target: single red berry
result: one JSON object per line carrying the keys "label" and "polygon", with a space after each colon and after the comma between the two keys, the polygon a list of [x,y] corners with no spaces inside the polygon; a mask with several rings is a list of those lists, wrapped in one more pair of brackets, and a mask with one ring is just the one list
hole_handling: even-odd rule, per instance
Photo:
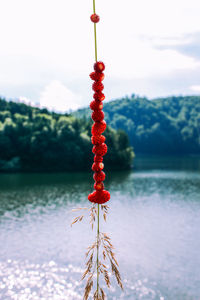
{"label": "single red berry", "polygon": [[105,70],[105,66],[103,62],[99,61],[100,62],[96,62],[94,65],[94,70],[97,72],[103,72]]}
{"label": "single red berry", "polygon": [[91,137],[91,141],[93,145],[98,145],[104,143],[106,139],[105,136],[101,135],[96,135],[98,136],[93,136]]}
{"label": "single red berry", "polygon": [[104,183],[102,182],[95,182],[94,185],[94,189],[100,191],[98,190],[103,190],[104,188]]}
{"label": "single red berry", "polygon": [[89,75],[92,80],[96,80],[96,72],[91,72],[93,73],[89,73],[91,74]]}
{"label": "single red berry", "polygon": [[105,100],[105,95],[101,92],[96,92],[96,94],[95,92],[93,96],[95,100],[101,101]]}
{"label": "single red berry", "polygon": [[100,201],[97,203],[102,204],[110,200],[110,193],[108,191],[104,190],[100,191],[101,193],[100,197]]}
{"label": "single red berry", "polygon": [[104,114],[102,110],[95,110],[92,114],[92,116],[91,116],[94,121],[102,121],[104,118]]}
{"label": "single red berry", "polygon": [[95,155],[94,158],[94,162],[103,162],[103,157],[98,155]]}
{"label": "single red berry", "polygon": [[91,21],[94,23],[98,23],[100,19],[100,17],[96,14],[92,14],[90,17]]}
{"label": "single red berry", "polygon": [[95,92],[99,92],[103,90],[104,89],[104,85],[99,81],[95,81],[92,86],[92,88]]}
{"label": "single red berry", "polygon": [[92,110],[102,110],[103,108],[103,103],[99,101],[93,100],[90,104],[91,111]]}
{"label": "single red berry", "polygon": [[100,162],[95,162],[94,164],[93,162],[92,169],[94,172],[98,172],[102,170],[103,170],[104,166],[104,164],[102,162],[98,163]]}
{"label": "single red berry", "polygon": [[98,182],[103,181],[105,180],[105,176],[106,177],[104,172],[102,171],[98,172],[95,172],[93,176],[94,180]]}
{"label": "single red berry", "polygon": [[88,200],[91,202],[98,203],[95,201],[97,197],[96,196],[95,190],[94,192],[88,195]]}
{"label": "single red berry", "polygon": [[105,77],[104,73],[100,73],[96,72],[96,77],[95,81],[103,81]]}
{"label": "single red berry", "polygon": [[107,152],[107,145],[105,143],[101,143],[103,144],[93,146],[92,152],[97,155],[102,156],[104,156]]}
{"label": "single red berry", "polygon": [[101,204],[105,203],[110,200],[110,193],[108,191],[104,190],[100,190],[95,191],[92,193],[88,195],[88,200],[95,203]]}
{"label": "single red berry", "polygon": [[104,73],[95,72],[91,72],[93,73],[89,73],[91,74],[89,75],[92,80],[97,81],[103,81],[105,77]]}
{"label": "single red berry", "polygon": [[93,136],[100,135],[104,132],[106,128],[106,124],[105,120],[104,120],[100,122],[96,122],[92,125],[92,129],[91,132]]}

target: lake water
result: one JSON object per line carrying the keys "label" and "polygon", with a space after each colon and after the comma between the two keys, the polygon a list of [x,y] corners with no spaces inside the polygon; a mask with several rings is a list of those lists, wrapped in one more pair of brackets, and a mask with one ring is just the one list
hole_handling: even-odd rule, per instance
{"label": "lake water", "polygon": [[[110,234],[118,260],[125,289],[122,293],[114,280],[110,291],[105,290],[109,299],[182,300],[200,300],[200,158],[196,157],[172,158],[154,158],[138,157],[135,162],[135,167],[133,171],[108,173],[105,184],[111,193],[110,210],[107,223],[100,221],[101,230]],[[80,281],[84,267],[84,256],[87,248],[95,238],[95,234],[89,226],[87,215],[82,222],[70,227],[71,222],[78,213],[71,212],[72,208],[90,206],[86,196],[91,191],[93,182],[92,173],[70,173],[48,174],[0,174],[0,300],[7,300],[11,299],[20,300],[27,300],[82,299],[84,283]]]}

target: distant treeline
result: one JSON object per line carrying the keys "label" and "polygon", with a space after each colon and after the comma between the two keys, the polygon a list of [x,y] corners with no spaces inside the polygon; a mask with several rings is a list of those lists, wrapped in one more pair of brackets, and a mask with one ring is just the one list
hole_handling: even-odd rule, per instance
{"label": "distant treeline", "polygon": [[[130,142],[134,149],[135,153],[152,154],[200,154],[200,96],[171,97],[152,100],[151,101],[146,98],[142,98],[138,97],[133,94],[130,98],[125,98],[109,102],[104,104],[105,119],[112,128],[125,130],[124,131],[129,135]],[[82,109],[75,112],[75,116],[86,119],[89,118],[89,109]]]}
{"label": "distant treeline", "polygon": [[[63,115],[48,111],[47,109],[42,109],[31,107],[25,104],[5,101],[5,99],[0,99],[0,171],[64,171],[87,170],[91,168],[93,157],[91,139],[90,141],[92,120],[79,119],[74,116],[67,114]],[[127,169],[131,167],[133,158],[133,150],[130,146],[127,134],[121,130],[117,130],[107,127],[105,134],[108,147],[108,152],[104,160],[106,168],[113,169]]]}

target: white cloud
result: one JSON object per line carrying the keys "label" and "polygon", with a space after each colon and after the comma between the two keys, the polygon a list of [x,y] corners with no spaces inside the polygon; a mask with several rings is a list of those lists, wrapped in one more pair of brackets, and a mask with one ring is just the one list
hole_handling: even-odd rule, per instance
{"label": "white cloud", "polygon": [[190,85],[190,90],[194,91],[195,92],[199,92],[200,94],[200,85],[192,85],[191,87]]}
{"label": "white cloud", "polygon": [[[88,104],[89,84],[88,75],[92,69],[94,58],[94,40],[93,27],[89,17],[92,12],[92,0],[87,1],[79,0],[74,1],[68,0],[8,0],[0,2],[1,17],[0,22],[0,34],[1,38],[0,59],[1,70],[0,83],[1,90],[7,96],[15,94],[19,97],[19,85],[21,94],[37,102],[36,96],[41,93],[41,88],[49,82],[54,81],[55,78],[66,84],[70,91],[75,91],[85,99],[83,104]],[[122,95],[127,93],[127,85],[121,85],[121,81],[142,79],[150,82],[151,78],[167,78],[176,72],[193,71],[192,76],[195,83],[196,70],[199,66],[199,61],[186,53],[182,54],[176,49],[161,49],[155,46],[168,45],[180,45],[190,42],[190,34],[200,31],[200,23],[199,18],[200,0],[170,0],[166,1],[156,0],[128,0],[124,1],[118,0],[96,0],[96,9],[102,20],[97,26],[98,58],[104,60],[106,64],[106,78],[116,82],[108,92],[110,99],[119,92],[120,85]],[[149,85],[143,86],[129,86],[133,93],[138,89],[142,95],[144,88],[147,94],[158,96]],[[66,106],[72,105],[72,108],[79,105],[79,101],[76,97]],[[26,93],[30,86],[34,92],[34,96]],[[26,92],[22,93],[22,88],[26,85]],[[170,88],[168,88],[169,94],[171,94]],[[5,56],[10,58],[5,60]],[[187,39],[183,38],[187,35]]]}
{"label": "white cloud", "polygon": [[49,85],[45,86],[44,90],[42,92],[39,100],[40,104],[41,107],[45,107],[51,110],[53,110],[59,112],[65,112],[71,109],[73,110],[78,108],[79,107],[78,102],[80,102],[81,96],[77,95],[70,90],[60,82],[56,80],[53,80]]}
{"label": "white cloud", "polygon": [[165,74],[167,75],[172,72],[179,70],[195,69],[199,67],[200,63],[193,58],[182,54],[175,50],[171,49],[154,49],[150,43],[135,40],[134,44],[129,43],[127,47],[124,47],[123,53],[124,53],[123,57],[112,57],[112,62],[110,68],[110,76],[116,76],[126,78],[146,78],[157,75],[157,76]]}
{"label": "white cloud", "polygon": [[17,102],[26,104],[32,106],[36,106],[34,107],[38,106],[39,103],[36,103],[34,102],[30,99],[26,97],[22,96],[21,96],[17,99],[16,100]]}
{"label": "white cloud", "polygon": [[[162,50],[162,46],[167,47],[180,46],[191,44],[189,43],[193,42],[193,35],[188,35],[184,34],[182,35],[173,36],[167,37],[163,37],[155,36],[157,37],[152,36],[151,38],[149,35],[149,43],[150,41],[152,45],[156,47],[161,47]],[[145,36],[144,39],[146,38]]]}

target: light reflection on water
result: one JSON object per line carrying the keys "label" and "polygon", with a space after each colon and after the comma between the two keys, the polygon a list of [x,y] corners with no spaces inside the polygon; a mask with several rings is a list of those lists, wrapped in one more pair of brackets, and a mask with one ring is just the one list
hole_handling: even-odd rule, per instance
{"label": "light reflection on water", "polygon": [[[199,253],[200,245],[200,174],[191,170],[184,171],[156,170],[143,170],[143,171],[108,174],[107,186],[111,192],[110,211],[107,223],[101,222],[102,231],[110,232],[120,266],[125,289],[123,294],[114,282],[112,288],[108,293],[108,299],[154,300],[200,300],[200,257]],[[71,209],[76,206],[89,206],[86,197],[90,188],[88,174],[26,174],[0,175],[0,300],[13,299],[20,300],[35,299],[82,299],[84,284],[80,280],[84,265],[84,254],[86,249],[95,237],[86,220],[70,228],[71,221],[76,214],[72,213]]]}

